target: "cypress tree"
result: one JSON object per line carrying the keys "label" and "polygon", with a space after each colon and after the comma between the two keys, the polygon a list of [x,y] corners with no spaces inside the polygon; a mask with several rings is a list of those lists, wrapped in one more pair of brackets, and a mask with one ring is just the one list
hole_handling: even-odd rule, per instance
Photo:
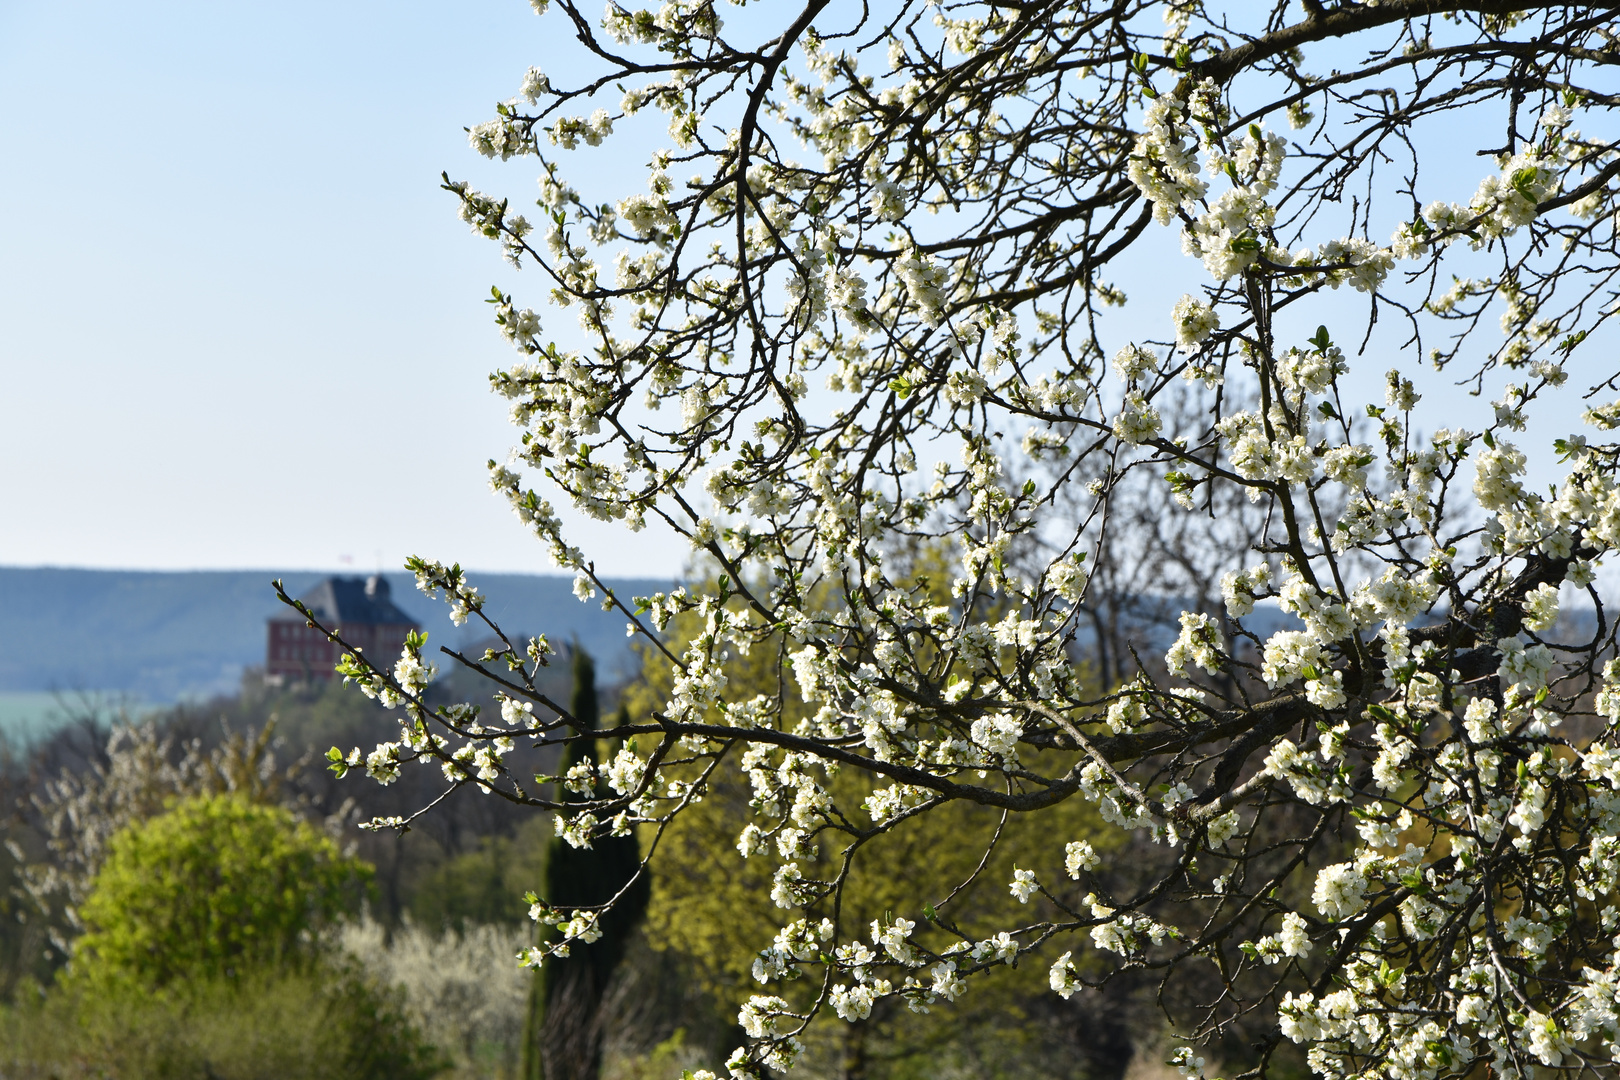
{"label": "cypress tree", "polygon": [[[549,957],[537,973],[531,991],[524,1064],[525,1080],[599,1080],[603,1036],[601,1006],[612,975],[623,957],[628,937],[646,909],[651,885],[645,877],[601,921],[602,936],[594,943],[573,942],[568,957]],[[602,904],[617,894],[634,877],[640,862],[638,840],[634,835],[600,838],[588,849],[577,849],[553,837],[546,866],[544,899],[557,908],[571,908]],[[570,710],[583,729],[594,730],[599,726],[599,708],[592,657],[576,645],[573,651],[573,688]],[[596,739],[578,736],[564,746],[558,774],[583,761],[597,762]],[[628,717],[622,709],[617,722],[626,724]]]}

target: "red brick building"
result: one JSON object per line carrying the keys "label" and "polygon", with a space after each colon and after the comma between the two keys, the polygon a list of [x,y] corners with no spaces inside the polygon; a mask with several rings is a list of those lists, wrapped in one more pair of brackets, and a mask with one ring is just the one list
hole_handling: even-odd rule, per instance
{"label": "red brick building", "polygon": [[[419,625],[391,601],[389,583],[380,573],[365,579],[330,577],[299,598],[322,625],[339,631],[346,642],[359,648],[373,664],[387,671],[398,658],[407,634]],[[340,650],[290,609],[269,619],[265,672],[269,685],[331,680]]]}

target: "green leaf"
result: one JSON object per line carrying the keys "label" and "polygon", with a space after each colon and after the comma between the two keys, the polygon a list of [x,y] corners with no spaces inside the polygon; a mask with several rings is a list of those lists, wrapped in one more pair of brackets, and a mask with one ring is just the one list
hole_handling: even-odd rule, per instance
{"label": "green leaf", "polygon": [[1511,180],[1512,185],[1521,196],[1532,202],[1536,201],[1536,196],[1532,186],[1539,170],[1534,167],[1526,167],[1515,171]]}

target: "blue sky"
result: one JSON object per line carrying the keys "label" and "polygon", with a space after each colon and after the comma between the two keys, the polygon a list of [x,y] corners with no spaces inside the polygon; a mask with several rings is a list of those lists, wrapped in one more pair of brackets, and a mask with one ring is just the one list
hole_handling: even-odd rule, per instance
{"label": "blue sky", "polygon": [[[0,563],[144,568],[396,566],[414,552],[492,570],[550,570],[549,560],[484,485],[485,459],[505,456],[512,433],[483,376],[511,356],[482,302],[491,284],[511,285],[517,276],[456,218],[453,198],[438,189],[440,170],[476,180],[490,171],[467,147],[463,126],[485,119],[543,56],[547,28],[522,0],[122,4],[0,1],[0,358],[6,419],[0,426]],[[663,538],[587,524],[577,534],[610,572],[674,573],[685,553]],[[506,169],[499,185],[520,192],[533,182]]]}

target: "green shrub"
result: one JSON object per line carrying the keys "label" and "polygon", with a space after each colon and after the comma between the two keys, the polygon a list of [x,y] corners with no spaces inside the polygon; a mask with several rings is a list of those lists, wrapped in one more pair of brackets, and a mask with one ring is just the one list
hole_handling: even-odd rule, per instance
{"label": "green shrub", "polygon": [[180,979],[205,981],[276,966],[297,967],[316,958],[322,932],[339,915],[356,907],[370,867],[340,853],[333,841],[282,808],[251,804],[228,795],[184,799],[163,815],[127,827],[112,839],[109,854],[80,913],[88,929],[76,946],[68,980],[100,984],[113,980],[156,989]]}

